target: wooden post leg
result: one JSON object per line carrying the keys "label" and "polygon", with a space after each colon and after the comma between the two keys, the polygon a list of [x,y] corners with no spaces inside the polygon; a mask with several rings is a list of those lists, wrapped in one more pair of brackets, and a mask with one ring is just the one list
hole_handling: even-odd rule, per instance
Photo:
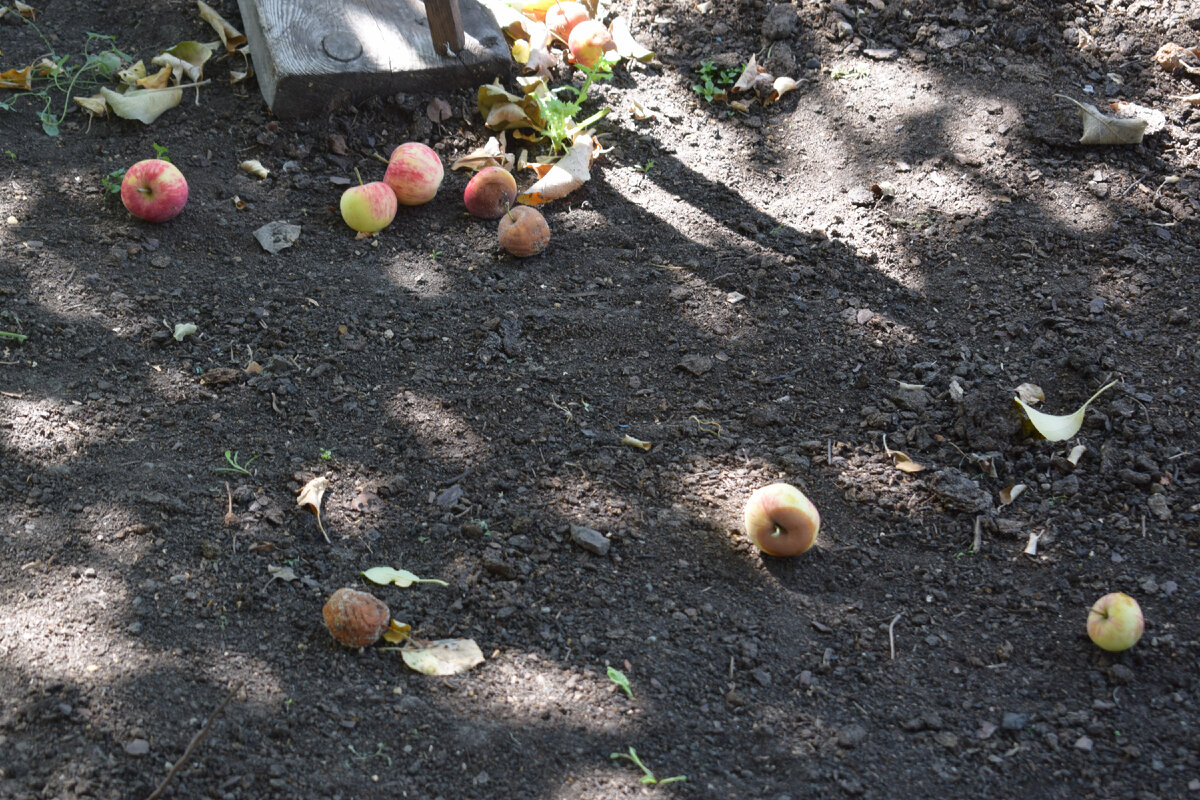
{"label": "wooden post leg", "polygon": [[465,46],[465,37],[458,0],[424,0],[434,50],[441,55],[450,55],[462,51]]}

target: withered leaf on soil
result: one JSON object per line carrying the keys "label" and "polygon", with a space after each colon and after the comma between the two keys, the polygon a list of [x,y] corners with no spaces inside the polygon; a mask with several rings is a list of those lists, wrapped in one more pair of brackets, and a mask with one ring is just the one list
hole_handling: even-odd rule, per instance
{"label": "withered leaf on soil", "polygon": [[28,91],[32,89],[31,74],[32,76],[33,64],[21,70],[11,69],[0,73],[0,89],[8,89],[20,91]]}
{"label": "withered leaf on soil", "polygon": [[136,87],[139,81],[145,78],[148,74],[143,60],[139,60],[126,68],[118,72],[117,76],[121,82],[131,87]]}
{"label": "withered leaf on soil", "polygon": [[157,73],[147,75],[137,80],[135,85],[139,88],[150,89],[159,89],[167,87],[173,74],[172,67],[164,65]]}
{"label": "withered leaf on soil", "polygon": [[1149,125],[1148,120],[1132,118],[1123,118],[1107,115],[1091,104],[1082,103],[1065,95],[1055,94],[1054,96],[1067,100],[1077,106],[1083,126],[1083,134],[1078,143],[1088,145],[1140,144]]}
{"label": "withered leaf on soil", "polygon": [[1112,381],[1101,388],[1086,401],[1077,411],[1068,415],[1056,416],[1044,413],[1032,408],[1018,396],[1013,399],[1022,408],[1034,428],[1048,441],[1063,441],[1071,438],[1079,431],[1082,425],[1087,407],[1102,393],[1118,382]]}
{"label": "withered leaf on soil", "polygon": [[434,124],[439,124],[449,119],[452,114],[451,108],[447,101],[441,98],[434,98],[427,103],[426,111],[426,115]]}
{"label": "withered leaf on soil", "polygon": [[197,0],[197,7],[201,17],[213,27],[228,53],[233,53],[241,46],[247,44],[247,38],[220,15],[217,11],[201,0]]}
{"label": "withered leaf on soil", "polygon": [[781,76],[775,78],[772,84],[772,89],[765,99],[762,100],[764,106],[772,104],[776,102],[785,94],[795,89],[798,83],[792,78],[785,76]]}
{"label": "withered leaf on soil", "polygon": [[444,676],[465,672],[484,662],[483,654],[475,641],[471,639],[443,639],[403,648],[399,650],[405,663],[413,670],[427,675]]}
{"label": "withered leaf on soil", "polygon": [[433,583],[445,586],[449,586],[448,582],[438,579],[422,579],[410,571],[386,566],[382,566],[369,569],[362,572],[363,577],[372,582],[381,585],[393,584],[402,588],[406,588],[416,583]]}
{"label": "withered leaf on soil", "polygon": [[652,442],[641,440],[627,434],[621,439],[621,443],[627,445],[646,451],[650,451],[652,448]]}
{"label": "withered leaf on soil", "polygon": [[736,94],[740,92],[748,91],[753,85],[759,74],[765,71],[757,65],[756,55],[752,54],[741,74],[731,89],[729,94]]}
{"label": "withered leaf on soil", "polygon": [[883,438],[883,448],[886,454],[892,458],[894,466],[899,470],[903,472],[913,474],[921,472],[925,470],[925,466],[913,460],[905,453],[901,451],[891,449],[887,446],[886,435]]}
{"label": "withered leaf on soil", "polygon": [[1000,506],[1005,506],[1010,504],[1016,500],[1028,487],[1024,484],[1017,484],[1001,489],[999,492]]}
{"label": "withered leaf on soil", "polygon": [[1160,47],[1154,57],[1155,62],[1165,71],[1172,72],[1181,67],[1190,74],[1200,74],[1200,70],[1195,65],[1200,59],[1200,48],[1187,48],[1172,42],[1168,42]]}
{"label": "withered leaf on soil", "polygon": [[121,118],[137,120],[145,124],[151,124],[164,112],[180,104],[182,97],[182,91],[179,87],[163,90],[135,89],[121,94],[102,86],[100,92],[112,112]]}
{"label": "withered leaf on soil", "polygon": [[644,63],[651,61],[654,56],[654,52],[646,48],[633,38],[628,19],[624,16],[617,16],[610,25],[610,32],[618,54],[623,58]]}
{"label": "withered leaf on soil", "polygon": [[90,97],[74,97],[73,100],[85,110],[90,116],[105,116],[108,110],[107,105],[103,95],[98,94]]}
{"label": "withered leaf on soil", "polygon": [[1044,401],[1045,397],[1043,389],[1039,386],[1032,383],[1027,382],[1019,385],[1015,390],[1017,397],[1030,406],[1035,405]]}
{"label": "withered leaf on soil", "polygon": [[171,66],[176,83],[182,82],[182,76],[186,75],[190,81],[197,81],[201,79],[204,65],[213,55],[214,44],[202,43],[188,40],[180,43],[156,56],[151,60],[151,64]]}
{"label": "withered leaf on soil", "polygon": [[260,178],[265,178],[269,176],[270,172],[258,159],[252,159],[241,162],[240,167],[243,171]]}
{"label": "withered leaf on soil", "polygon": [[514,158],[512,154],[505,152],[505,135],[502,131],[498,137],[490,137],[485,144],[453,162],[451,166],[451,170],[463,169],[477,171],[489,166],[500,166],[511,171],[513,167]]}
{"label": "withered leaf on soil", "polygon": [[330,485],[329,480],[321,475],[309,481],[300,491],[296,504],[301,507],[307,506],[316,516],[319,528],[327,542],[331,542],[321,523],[320,507],[324,493]]}
{"label": "withered leaf on soil", "polygon": [[397,644],[405,641],[411,639],[411,625],[406,623],[399,623],[393,618],[384,632],[382,637],[385,641],[393,644]]}
{"label": "withered leaf on soil", "polygon": [[590,179],[590,165],[593,157],[594,143],[590,135],[580,133],[562,159],[546,170],[535,184],[516,198],[518,202],[529,205],[540,205],[564,197],[581,186]]}

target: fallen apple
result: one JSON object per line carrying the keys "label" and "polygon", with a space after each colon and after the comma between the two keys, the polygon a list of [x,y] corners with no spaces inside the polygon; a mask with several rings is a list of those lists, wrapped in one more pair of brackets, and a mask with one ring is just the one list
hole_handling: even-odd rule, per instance
{"label": "fallen apple", "polygon": [[1106,594],[1096,601],[1089,611],[1087,623],[1087,631],[1090,638],[1100,648],[1112,652],[1120,652],[1128,649],[1138,642],[1144,632],[1144,617],[1136,600],[1127,594],[1118,592]]}
{"label": "fallen apple", "polygon": [[550,229],[543,215],[537,210],[528,206],[520,206],[510,209],[500,218],[498,233],[500,244],[510,254],[519,257],[527,257],[539,254],[547,247],[550,237]]}
{"label": "fallen apple", "polygon": [[498,219],[516,201],[517,187],[515,180],[509,171],[500,166],[489,166],[479,171],[468,183],[464,192],[464,202],[467,209],[474,216],[486,219]]}
{"label": "fallen apple", "polygon": [[136,163],[127,169],[123,178],[120,192],[122,203],[134,216],[150,222],[159,223],[169,220],[178,215],[186,204],[189,193],[187,182],[178,168],[170,162],[159,159],[147,159]]}
{"label": "fallen apple", "polygon": [[392,152],[383,181],[392,188],[399,203],[408,206],[416,206],[429,202],[435,195],[443,180],[444,170],[441,159],[433,149],[424,144],[416,142],[409,142],[400,145]]}
{"label": "fallen apple", "polygon": [[596,66],[605,52],[615,50],[616,46],[608,29],[601,21],[589,19],[578,23],[571,31],[568,40],[568,47],[575,62],[590,68]]}
{"label": "fallen apple", "polygon": [[821,517],[815,506],[799,489],[787,483],[775,483],[757,489],[750,497],[745,507],[744,522],[747,534],[760,549],[769,555],[783,557],[801,554],[812,546],[819,531]]}
{"label": "fallen apple", "polygon": [[341,216],[348,226],[355,230],[362,236],[369,236],[388,226],[393,220],[397,211],[397,198],[391,187],[382,180],[350,187],[343,192],[340,201]]}
{"label": "fallen apple", "polygon": [[339,589],[330,596],[323,608],[323,617],[330,632],[339,642],[350,647],[365,647],[375,643],[382,636],[390,621],[390,611],[385,603],[369,593],[346,587]]}
{"label": "fallen apple", "polygon": [[564,42],[569,41],[569,35],[576,25],[591,18],[589,12],[585,4],[572,0],[565,0],[556,3],[547,10],[545,20],[546,25],[553,34]]}

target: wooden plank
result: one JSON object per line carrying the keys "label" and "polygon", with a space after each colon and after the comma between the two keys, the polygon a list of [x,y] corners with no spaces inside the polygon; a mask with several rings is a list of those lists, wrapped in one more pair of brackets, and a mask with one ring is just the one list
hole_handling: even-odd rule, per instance
{"label": "wooden plank", "polygon": [[269,107],[280,117],[313,116],[370,96],[400,92],[433,91],[485,83],[512,70],[510,50],[491,13],[476,0],[458,0],[464,41],[453,57],[435,52],[424,3],[414,0],[238,0],[260,90]]}
{"label": "wooden plank", "polygon": [[465,33],[462,24],[458,0],[424,0],[434,50],[439,54],[456,53],[465,47]]}

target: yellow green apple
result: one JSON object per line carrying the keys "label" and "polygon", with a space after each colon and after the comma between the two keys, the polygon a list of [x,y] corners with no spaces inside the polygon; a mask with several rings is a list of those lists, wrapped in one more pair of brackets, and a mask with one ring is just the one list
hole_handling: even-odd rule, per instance
{"label": "yellow green apple", "polygon": [[1138,642],[1144,632],[1144,617],[1139,605],[1134,598],[1123,592],[1105,594],[1094,603],[1089,612],[1087,622],[1087,631],[1090,638],[1100,648],[1112,652],[1120,652],[1128,649]]}
{"label": "yellow green apple", "polygon": [[747,534],[760,549],[769,555],[783,557],[798,555],[807,551],[813,544],[820,529],[820,515],[813,503],[797,488],[787,483],[774,483],[762,487],[753,492],[746,504],[744,512],[744,523]]}

